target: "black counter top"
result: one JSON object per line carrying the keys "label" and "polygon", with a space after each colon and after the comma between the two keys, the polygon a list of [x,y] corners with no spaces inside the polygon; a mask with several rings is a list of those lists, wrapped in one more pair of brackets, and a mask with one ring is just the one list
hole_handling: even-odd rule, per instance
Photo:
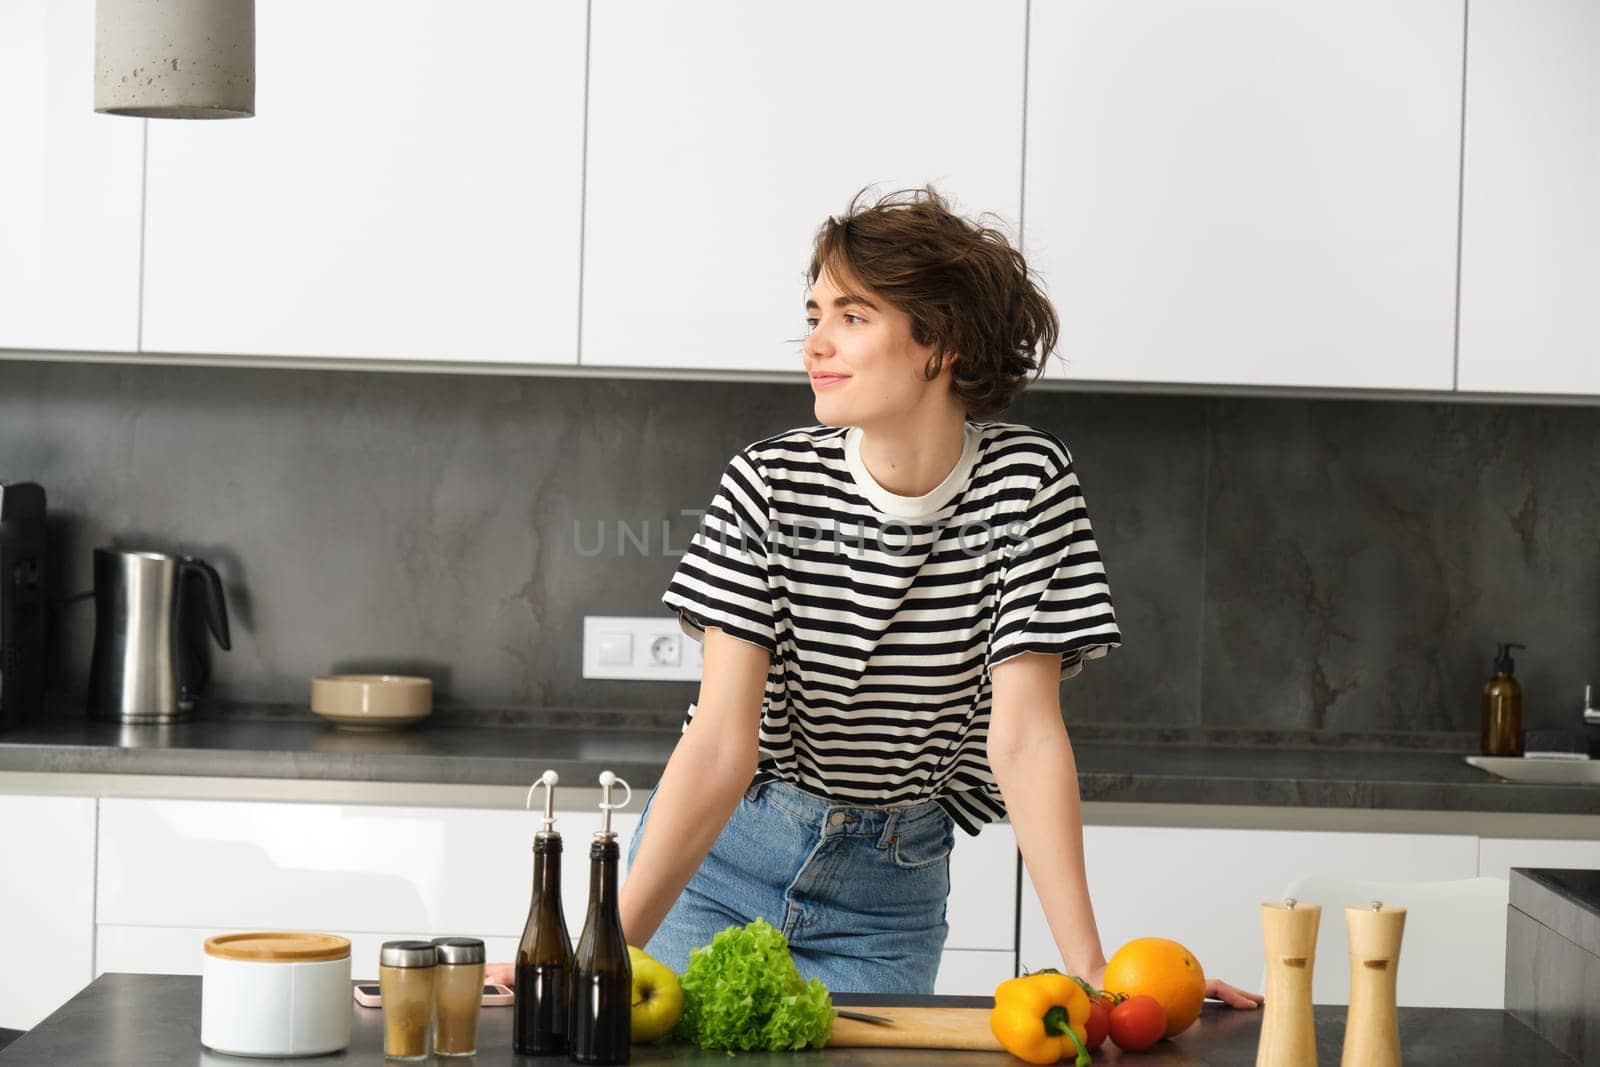
{"label": "black counter top", "polygon": [[233,718],[203,720],[166,726],[124,726],[79,719],[0,732],[0,771],[217,776],[527,786],[549,767],[568,781],[580,781],[607,767],[640,789],[654,785],[677,739],[676,730],[590,727],[562,718],[538,727],[489,724],[448,725],[429,721],[409,728],[369,732],[345,731],[311,718]]}
{"label": "black counter top", "polygon": [[[198,1042],[202,985],[199,977],[108,974],[101,977],[0,1054],[0,1065],[71,1064],[80,1067],[151,1064],[336,1063],[351,1067],[383,1065],[381,1011],[353,1006],[351,1045],[339,1055],[290,1060],[252,1059],[247,1061],[206,1051]],[[1451,1064],[1511,1064],[1520,1067],[1568,1067],[1573,1062],[1503,1011],[1403,1008],[1399,1012],[1402,1053],[1408,1067]],[[779,1054],[705,1052],[686,1045],[634,1046],[632,1063],[646,1066],[655,1064],[702,1065],[735,1063],[743,1067],[993,1067],[1019,1062],[1001,1053],[878,1049],[837,1049]],[[1191,1030],[1146,1052],[1124,1055],[1108,1042],[1094,1057],[1097,1064],[1254,1066],[1262,1012],[1238,1012],[1210,1004]],[[482,1013],[477,1064],[541,1064],[549,1060],[516,1056],[510,1051],[512,1018],[509,1008],[487,1008]],[[1346,1009],[1320,1006],[1315,1013],[1319,1063],[1339,1063]],[[963,1006],[981,1003],[976,998],[898,998],[920,1004]],[[840,998],[840,1003],[871,1003],[871,998]],[[449,1058],[434,1057],[436,1065],[451,1062]]]}
{"label": "black counter top", "polygon": [[[65,717],[0,733],[0,771],[49,772],[526,786],[547,767],[576,782],[608,767],[641,789],[654,785],[678,737],[678,715],[562,710],[515,722],[492,716],[436,715],[425,723],[399,731],[356,733],[336,729],[300,709],[275,715],[218,717],[169,726],[124,726]],[[1285,732],[1082,726],[1072,729],[1084,801],[1413,810],[1600,814],[1600,788],[1577,785],[1540,785],[1503,782],[1462,761],[1473,740],[1466,735],[1338,735]]]}

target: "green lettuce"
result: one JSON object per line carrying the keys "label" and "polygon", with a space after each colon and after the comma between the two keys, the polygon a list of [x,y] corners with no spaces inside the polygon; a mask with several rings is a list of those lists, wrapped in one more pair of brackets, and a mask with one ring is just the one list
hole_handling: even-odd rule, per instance
{"label": "green lettuce", "polygon": [[681,977],[685,1005],[677,1026],[677,1035],[708,1049],[784,1051],[823,1047],[827,1039],[834,1013],[828,989],[817,979],[803,980],[794,962],[783,934],[759,917],[744,927],[731,926],[716,934],[709,945],[692,949],[686,970]]}

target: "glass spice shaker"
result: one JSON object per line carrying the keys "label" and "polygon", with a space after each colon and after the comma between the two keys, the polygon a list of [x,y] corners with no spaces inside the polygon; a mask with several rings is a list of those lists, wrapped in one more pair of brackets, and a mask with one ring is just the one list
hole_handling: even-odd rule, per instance
{"label": "glass spice shaker", "polygon": [[430,1033],[434,1007],[434,993],[437,952],[432,942],[417,940],[383,942],[380,952],[380,986],[384,1032],[384,1053],[387,1058],[406,1060],[423,1060],[430,1056]]}
{"label": "glass spice shaker", "polygon": [[484,980],[486,955],[483,941],[474,938],[446,937],[432,940],[438,956],[434,991],[435,1015],[433,1048],[437,1055],[462,1056],[475,1054]]}

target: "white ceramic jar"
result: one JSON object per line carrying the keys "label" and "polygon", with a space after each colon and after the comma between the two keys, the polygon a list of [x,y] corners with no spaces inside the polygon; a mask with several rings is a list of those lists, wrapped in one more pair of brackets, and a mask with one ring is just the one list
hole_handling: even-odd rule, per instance
{"label": "white ceramic jar", "polygon": [[348,1047],[352,1009],[350,941],[337,935],[297,932],[263,932],[220,935],[206,939],[202,976],[201,1043],[216,1052],[245,1056],[300,1057],[338,1052]]}

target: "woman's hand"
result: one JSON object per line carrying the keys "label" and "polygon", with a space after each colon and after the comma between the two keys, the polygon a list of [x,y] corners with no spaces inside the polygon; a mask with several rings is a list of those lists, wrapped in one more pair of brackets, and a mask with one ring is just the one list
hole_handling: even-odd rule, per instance
{"label": "woman's hand", "polygon": [[515,989],[515,965],[511,963],[490,963],[485,966],[485,982],[498,984]]}
{"label": "woman's hand", "polygon": [[1215,978],[1206,980],[1205,997],[1223,1001],[1228,1006],[1236,1009],[1253,1010],[1264,1002],[1264,998],[1261,994],[1249,993]]}
{"label": "woman's hand", "polygon": [[[1219,1000],[1231,1008],[1246,1010],[1254,1010],[1264,1003],[1264,997],[1259,994],[1247,992],[1218,979],[1207,979],[1204,995],[1208,998]],[[1102,963],[1083,976],[1094,989],[1103,989],[1106,965]]]}

